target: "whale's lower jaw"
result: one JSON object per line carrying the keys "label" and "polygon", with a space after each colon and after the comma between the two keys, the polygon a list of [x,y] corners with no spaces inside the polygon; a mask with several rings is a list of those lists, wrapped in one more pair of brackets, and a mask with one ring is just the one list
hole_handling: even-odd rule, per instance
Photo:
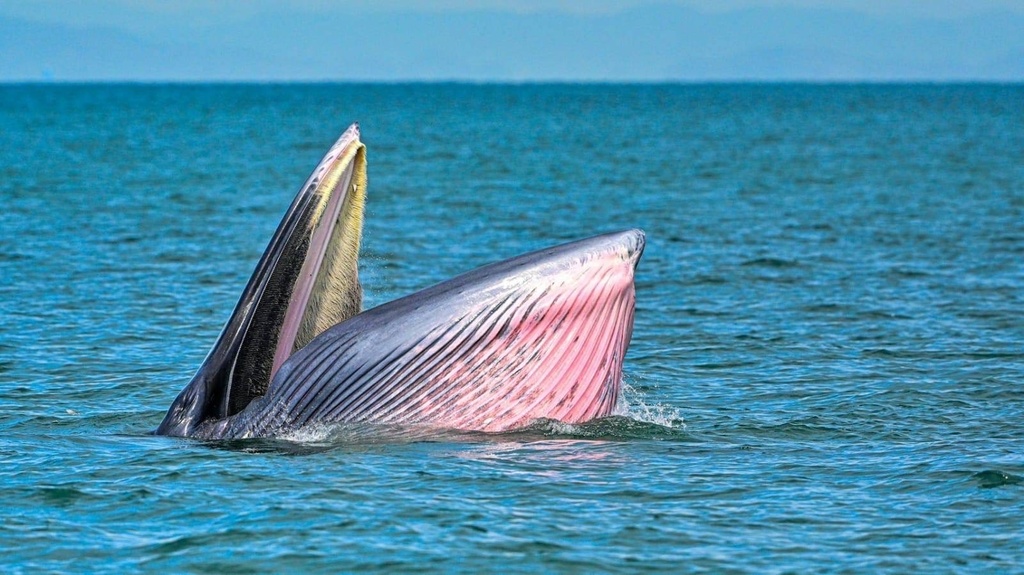
{"label": "whale's lower jaw", "polygon": [[236,416],[201,427],[196,434],[207,438],[238,438],[277,435],[307,426],[355,423],[414,425],[493,432],[519,428],[541,418],[577,423],[613,413],[621,392],[622,364],[631,336],[635,304],[634,271],[645,241],[639,229],[584,240],[493,264],[360,314],[326,331],[284,363],[266,394]]}

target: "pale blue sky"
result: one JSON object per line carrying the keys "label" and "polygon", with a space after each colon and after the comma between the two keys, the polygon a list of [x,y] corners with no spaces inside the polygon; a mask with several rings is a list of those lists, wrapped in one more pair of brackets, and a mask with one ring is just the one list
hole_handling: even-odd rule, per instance
{"label": "pale blue sky", "polygon": [[429,3],[406,0],[222,0],[136,1],[121,0],[0,0],[0,81],[67,80],[383,80],[549,81],[860,80],[977,80],[1024,81],[1024,0],[831,0],[596,0],[571,2],[563,0],[441,0]]}

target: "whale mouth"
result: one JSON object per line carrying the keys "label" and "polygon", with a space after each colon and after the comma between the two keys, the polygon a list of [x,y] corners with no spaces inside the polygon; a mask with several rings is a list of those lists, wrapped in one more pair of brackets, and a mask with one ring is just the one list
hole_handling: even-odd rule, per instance
{"label": "whale mouth", "polygon": [[[301,234],[292,234],[292,244],[305,244],[305,252],[280,326],[269,380],[274,376],[285,360],[323,331],[361,311],[362,295],[357,272],[358,256],[366,191],[365,148],[359,141],[358,125],[353,125],[342,136],[318,165],[303,189],[310,191],[310,199],[304,211],[309,219]],[[286,246],[278,256],[282,260],[290,255]]]}
{"label": "whale mouth", "polygon": [[156,433],[188,436],[202,422],[225,418],[241,411],[254,399],[265,395],[273,377],[287,359],[321,332],[361,311],[362,295],[357,266],[363,221],[366,187],[366,157],[358,126],[353,124],[337,140],[321,160],[298,192],[259,261],[234,310],[213,347],[191,381],[175,401]]}

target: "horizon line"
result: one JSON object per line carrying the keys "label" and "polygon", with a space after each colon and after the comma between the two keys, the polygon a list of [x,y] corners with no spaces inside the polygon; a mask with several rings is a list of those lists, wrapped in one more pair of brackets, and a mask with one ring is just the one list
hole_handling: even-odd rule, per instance
{"label": "horizon line", "polygon": [[890,79],[868,78],[774,78],[770,79],[754,78],[664,79],[660,80],[536,79],[515,80],[511,79],[269,79],[40,79],[0,79],[0,86],[141,85],[376,85],[495,85],[509,86],[530,85],[633,85],[637,86],[702,85],[967,85],[977,84],[998,85],[1024,85],[1024,78],[1004,79],[979,77],[975,78],[898,78]]}

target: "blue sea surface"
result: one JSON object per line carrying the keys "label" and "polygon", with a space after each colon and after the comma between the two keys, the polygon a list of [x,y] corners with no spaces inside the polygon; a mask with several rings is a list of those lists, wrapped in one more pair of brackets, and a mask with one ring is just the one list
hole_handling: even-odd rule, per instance
{"label": "blue sea surface", "polygon": [[[269,85],[3,85],[0,92],[0,571],[9,572],[379,572],[1024,573],[1024,85]],[[208,443],[149,435],[212,344],[297,188],[342,129],[359,120],[368,149],[370,182],[361,266],[368,308],[486,263],[563,241],[634,226],[647,231],[648,247],[638,270],[636,326],[626,365],[626,414],[577,426],[546,422],[508,434],[315,432],[277,440]]]}

